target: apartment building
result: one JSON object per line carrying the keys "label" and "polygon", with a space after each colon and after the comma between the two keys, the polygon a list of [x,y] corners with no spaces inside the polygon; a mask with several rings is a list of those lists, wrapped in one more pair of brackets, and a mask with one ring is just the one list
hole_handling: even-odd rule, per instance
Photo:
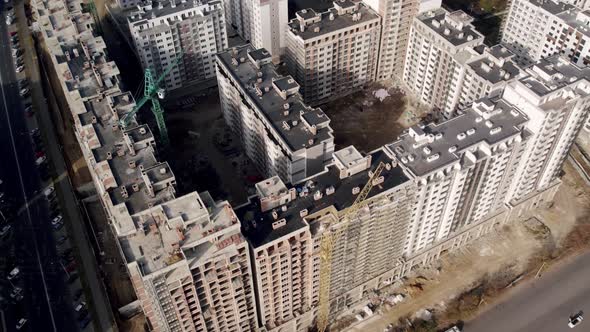
{"label": "apartment building", "polygon": [[487,96],[494,96],[500,94],[505,86],[510,82],[519,78],[522,73],[522,69],[511,60],[515,55],[502,45],[495,45],[491,47],[487,47],[483,45],[478,45],[472,49],[468,49],[455,58],[458,64],[451,75],[450,79],[449,90],[445,91],[446,99],[440,110],[441,111],[440,118],[447,120],[456,115],[458,111],[462,110],[470,106],[472,102]]}
{"label": "apartment building", "polygon": [[420,14],[415,18],[410,31],[410,41],[408,46],[403,74],[403,81],[420,103],[442,110],[447,109],[445,113],[450,113],[458,97],[452,95],[451,91],[458,95],[460,89],[452,90],[453,75],[458,83],[466,62],[475,56],[473,48],[483,44],[484,36],[471,25],[473,18],[461,11],[449,12],[441,8],[434,11],[430,11]]}
{"label": "apartment building", "polygon": [[278,63],[282,54],[284,53],[286,28],[288,21],[288,0],[224,0],[227,23],[231,25],[243,39],[249,41],[256,49],[265,48],[273,56],[273,62]]}
{"label": "apartment building", "polygon": [[456,231],[500,212],[504,209],[505,200],[524,149],[526,116],[517,109],[499,98],[479,100],[462,114],[442,123],[423,126],[414,126],[397,141],[387,146],[406,174],[419,184],[403,254],[409,257],[448,237]]}
{"label": "apartment building", "polygon": [[377,13],[362,3],[349,0],[336,0],[332,8],[323,13],[317,13],[312,9],[305,9],[297,12],[296,17],[289,22],[286,37],[286,47],[285,62],[289,71],[296,81],[301,84],[303,97],[307,103],[316,104],[350,93],[375,80],[378,62],[379,42],[381,30],[381,19]]}
{"label": "apartment building", "polygon": [[441,1],[395,0],[364,0],[363,2],[379,14],[382,19],[381,24],[382,26],[380,36],[379,56],[376,77],[377,80],[395,79],[401,79],[403,71],[410,30],[414,18],[421,10],[426,11],[440,7]]}
{"label": "apartment building", "polygon": [[543,58],[555,55],[567,56],[571,61],[578,65],[585,65],[590,64],[590,31],[588,26],[590,22],[590,13],[565,2],[528,0],[516,0],[511,2],[509,11],[503,23],[502,32],[502,43],[515,54],[517,63],[528,66]]}
{"label": "apartment building", "polygon": [[[41,38],[47,48],[52,70],[66,99],[61,109],[70,114],[74,124],[75,134],[91,175],[98,196],[101,200],[124,259],[134,288],[151,329],[157,331],[254,331],[258,325],[248,244],[240,231],[240,223],[228,202],[222,201],[214,202],[207,192],[199,194],[193,192],[177,198],[175,189],[176,179],[167,162],[158,160],[155,154],[155,140],[149,128],[132,118],[126,129],[119,126],[119,120],[131,112],[135,106],[132,95],[119,89],[118,68],[107,56],[105,45],[101,37],[95,37],[90,29],[93,17],[79,11],[72,11],[62,1],[39,2],[33,7],[38,10]],[[53,22],[60,22],[59,27],[53,28]]]}
{"label": "apartment building", "polygon": [[164,87],[169,90],[177,89],[187,84],[196,83],[213,78],[215,74],[215,54],[226,49],[228,45],[224,9],[220,0],[196,0],[192,1],[180,0],[161,0],[153,2],[148,2],[138,5],[138,10],[129,14],[127,18],[129,29],[141,64],[144,69],[152,68],[158,77],[169,65],[175,65],[163,82]]}
{"label": "apartment building", "polygon": [[264,49],[255,49],[249,45],[217,54],[217,75],[222,111],[226,123],[241,140],[246,154],[264,176],[278,175],[285,183],[295,183],[320,172],[331,162],[334,149],[333,137],[329,119],[321,109],[308,106],[303,101],[299,93],[299,85],[291,76],[283,77],[278,75],[269,52]]}
{"label": "apartment building", "polygon": [[527,76],[507,86],[504,92],[503,97],[506,101],[516,106],[531,119],[527,129],[532,135],[531,141],[527,147],[518,176],[514,182],[512,200],[518,201],[550,187],[557,181],[567,154],[582,126],[588,117],[590,84],[590,68],[578,66],[561,57],[551,57],[540,61],[527,69]]}
{"label": "apartment building", "polygon": [[[380,148],[365,157],[351,146],[335,152],[333,165],[325,172],[311,178],[304,183],[289,188],[276,176],[256,184],[257,198],[250,203],[237,209],[237,214],[242,222],[245,234],[251,246],[261,324],[270,331],[306,331],[313,323],[315,311],[319,298],[319,283],[320,245],[322,232],[333,231],[337,239],[333,251],[333,259],[331,275],[331,287],[332,311],[337,312],[366,296],[366,292],[382,284],[385,273],[401,273],[401,257],[405,235],[411,210],[413,184],[398,167],[393,166],[391,157]],[[385,167],[363,207],[346,225],[338,222],[344,212],[354,201],[355,197],[364,185],[370,180],[370,176],[380,163],[384,163]]]}

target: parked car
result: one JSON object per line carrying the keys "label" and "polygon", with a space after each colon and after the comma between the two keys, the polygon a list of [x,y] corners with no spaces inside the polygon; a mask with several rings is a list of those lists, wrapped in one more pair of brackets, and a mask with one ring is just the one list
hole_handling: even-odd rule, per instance
{"label": "parked car", "polygon": [[35,128],[31,130],[30,133],[31,136],[35,136],[39,135],[39,129],[37,128]]}
{"label": "parked car", "polygon": [[52,227],[54,231],[56,231],[60,229],[63,225],[63,223],[59,222],[61,223],[53,224],[52,222]]}
{"label": "parked car", "polygon": [[582,312],[577,314],[569,318],[568,326],[571,328],[574,328],[580,324],[583,320]]}
{"label": "parked car", "polygon": [[5,227],[4,225],[0,231],[0,237],[4,237],[11,229],[11,225],[5,225]]}
{"label": "parked car", "polygon": [[12,280],[16,278],[20,273],[20,271],[18,267],[15,267],[9,274],[7,277],[8,280]]}
{"label": "parked car", "polygon": [[62,223],[63,218],[62,215],[60,215],[56,216],[51,222],[53,226],[55,226],[61,223]]}
{"label": "parked car", "polygon": [[27,322],[27,320],[28,319],[22,318],[17,322],[16,327],[17,331],[18,330],[22,329]]}
{"label": "parked car", "polygon": [[89,323],[91,320],[90,316],[89,315],[85,317],[79,322],[79,325],[80,329],[84,329]]}
{"label": "parked car", "polygon": [[16,69],[16,72],[19,73],[23,71],[24,69],[24,65],[20,65],[22,66],[18,66]]}
{"label": "parked car", "polygon": [[49,197],[53,194],[55,190],[53,186],[50,186],[44,189],[43,193],[45,197]]}
{"label": "parked car", "polygon": [[87,304],[83,301],[82,301],[74,308],[76,312],[81,312],[81,310],[85,309],[86,305]]}
{"label": "parked car", "polygon": [[23,296],[22,295],[22,288],[18,287],[14,287],[10,294],[10,297],[14,300],[18,301],[22,300]]}
{"label": "parked car", "polygon": [[24,89],[21,89],[19,93],[20,93],[21,96],[25,96],[31,91],[27,88],[22,88]]}
{"label": "parked car", "polygon": [[42,156],[44,157],[40,157],[36,159],[36,165],[39,166],[43,164],[46,160],[47,159],[46,156]]}

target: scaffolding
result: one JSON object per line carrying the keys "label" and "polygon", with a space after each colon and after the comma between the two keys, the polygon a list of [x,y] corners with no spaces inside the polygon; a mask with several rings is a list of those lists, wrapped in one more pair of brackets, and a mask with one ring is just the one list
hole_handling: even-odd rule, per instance
{"label": "scaffolding", "polygon": [[338,237],[329,227],[340,223],[343,227],[341,234],[345,233],[350,219],[357,214],[364,204],[366,198],[373,187],[374,180],[378,178],[385,167],[384,163],[381,161],[351,206],[345,211],[343,215],[339,218],[331,225],[327,225],[321,236],[320,249],[320,284],[317,323],[318,331],[325,332],[329,322],[330,302],[330,290],[332,266],[332,258],[334,245]]}

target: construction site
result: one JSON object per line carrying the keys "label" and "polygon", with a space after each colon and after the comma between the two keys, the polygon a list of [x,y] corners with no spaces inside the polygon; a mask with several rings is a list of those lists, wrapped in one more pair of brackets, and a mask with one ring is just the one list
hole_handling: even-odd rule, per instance
{"label": "construction site", "polygon": [[[542,63],[506,88],[513,94],[498,94],[475,101],[450,120],[435,122],[429,107],[420,104],[408,89],[386,83],[370,83],[349,94],[314,108],[303,101],[300,84],[277,68],[268,50],[244,44],[214,52],[201,74],[207,78],[175,90],[164,87],[186,81],[178,67],[195,65],[181,51],[158,70],[140,67],[129,55],[134,46],[119,39],[131,36],[116,19],[107,18],[106,3],[97,0],[95,17],[49,1],[38,14],[42,23],[39,34],[52,89],[52,115],[62,141],[69,171],[91,229],[89,237],[98,254],[101,275],[120,331],[247,331],[292,332],[309,331],[393,331],[393,325],[408,329],[407,320],[435,321],[432,331],[472,317],[507,286],[559,258],[584,249],[587,227],[582,225],[590,197],[587,154],[564,133],[549,142],[542,139],[552,136],[535,127],[530,117],[547,105],[518,104],[526,82],[531,94],[557,93],[577,108],[588,98],[584,91],[590,72],[559,63]],[[171,1],[142,10],[161,14],[198,8],[204,15],[220,9],[214,4]],[[562,144],[574,147],[561,173],[560,156],[540,153],[540,146]],[[68,15],[97,23],[80,30],[75,19],[54,33],[52,22]],[[587,116],[564,109],[572,114],[572,123],[553,123],[554,127],[579,128]],[[331,15],[351,15],[354,5],[345,1],[337,5]],[[548,84],[544,77],[558,67],[563,85]],[[93,33],[91,26],[101,28],[102,36]],[[128,25],[139,24],[135,15]],[[553,107],[555,100],[543,101]]]}

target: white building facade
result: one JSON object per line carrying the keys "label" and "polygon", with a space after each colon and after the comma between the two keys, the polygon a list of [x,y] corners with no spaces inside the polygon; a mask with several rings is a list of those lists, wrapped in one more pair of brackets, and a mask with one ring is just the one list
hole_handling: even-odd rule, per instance
{"label": "white building facade", "polygon": [[156,77],[162,73],[181,56],[183,57],[167,76],[164,81],[165,88],[171,90],[179,88],[187,84],[199,82],[215,77],[215,54],[228,48],[224,8],[220,0],[194,1],[190,2],[178,0],[156,2],[154,6],[150,3],[140,6],[138,11],[132,12],[128,17],[129,28],[143,69],[150,68],[155,69]]}
{"label": "white building facade", "polygon": [[314,104],[356,91],[366,84],[375,80],[378,62],[379,42],[381,27],[380,23],[381,19],[377,13],[362,3],[348,0],[334,1],[334,7],[323,13],[317,13],[311,9],[305,9],[296,13],[296,18],[289,22],[286,40],[286,51],[285,62],[290,73],[302,86],[302,93],[306,102]]}

